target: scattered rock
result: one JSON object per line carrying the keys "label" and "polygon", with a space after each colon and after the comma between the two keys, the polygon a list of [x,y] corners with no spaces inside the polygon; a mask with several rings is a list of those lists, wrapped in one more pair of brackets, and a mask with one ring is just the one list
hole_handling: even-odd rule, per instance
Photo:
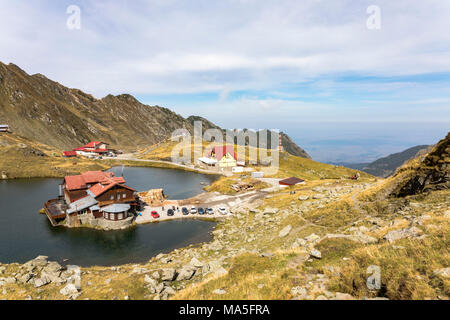
{"label": "scattered rock", "polygon": [[45,276],[41,276],[41,278],[35,280],[34,285],[35,288],[38,288],[46,285],[50,283],[51,282],[51,278],[50,280],[49,278]]}
{"label": "scattered rock", "polygon": [[176,270],[173,268],[164,268],[166,269],[162,269],[162,273],[161,278],[162,281],[173,281],[175,279],[176,275]]}
{"label": "scattered rock", "polygon": [[306,241],[309,242],[315,242],[319,240],[320,238],[319,236],[314,233],[311,234],[303,239]]}
{"label": "scattered rock", "polygon": [[356,300],[352,295],[344,293],[336,292],[335,297],[331,299],[334,300]]}
{"label": "scattered rock", "polygon": [[448,268],[444,268],[436,270],[433,271],[433,274],[444,278],[450,278],[450,267],[446,267]]}
{"label": "scattered rock", "polygon": [[305,195],[302,195],[298,197],[298,200],[303,201],[305,201],[309,199],[309,196]]}
{"label": "scattered rock", "polygon": [[384,239],[385,239],[391,243],[392,243],[401,239],[405,238],[416,237],[422,234],[421,230],[415,227],[410,227],[412,228],[406,228],[399,230],[394,230],[387,233],[384,237]]}
{"label": "scattered rock", "polygon": [[73,295],[78,293],[78,290],[74,284],[70,283],[71,284],[67,284],[64,288],[63,287],[60,291],[61,294],[66,296]]}
{"label": "scattered rock", "polygon": [[292,226],[290,225],[288,225],[285,227],[280,231],[278,236],[281,238],[287,236],[290,232],[292,230]]}
{"label": "scattered rock", "polygon": [[315,258],[320,259],[321,259],[322,256],[320,251],[314,248],[312,248],[309,252],[310,255]]}
{"label": "scattered rock", "polygon": [[191,265],[197,268],[202,268],[204,264],[197,259],[198,258],[193,257],[190,262],[190,266]]}
{"label": "scattered rock", "polygon": [[291,288],[291,293],[294,297],[301,298],[305,297],[307,294],[307,290],[305,288],[298,286],[296,287]]}
{"label": "scattered rock", "polygon": [[227,292],[226,290],[222,289],[217,289],[213,291],[213,294],[220,295],[226,294]]}
{"label": "scattered rock", "polygon": [[177,281],[190,280],[194,275],[196,271],[195,267],[194,267],[191,265],[186,265],[186,266],[179,270],[178,275],[176,279]]}

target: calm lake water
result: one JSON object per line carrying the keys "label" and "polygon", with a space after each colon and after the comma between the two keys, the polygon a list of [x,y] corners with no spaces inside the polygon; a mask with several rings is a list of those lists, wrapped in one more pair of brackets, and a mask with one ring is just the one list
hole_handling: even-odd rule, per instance
{"label": "calm lake water", "polygon": [[[17,262],[22,263],[34,258],[39,255],[47,255],[50,259],[69,264],[75,264],[83,266],[98,265],[114,265],[147,261],[152,257],[162,252],[168,252],[176,248],[210,240],[210,231],[216,226],[214,222],[195,220],[183,220],[163,222],[155,224],[140,225],[131,229],[119,231],[101,231],[83,228],[71,229],[60,227],[56,228],[51,226],[46,216],[38,213],[46,200],[57,197],[59,184],[62,179],[19,179],[21,180],[0,181],[0,262],[5,263]],[[134,168],[124,167],[124,175],[128,185],[139,191],[155,188],[163,188],[170,199],[179,199],[193,196],[202,192],[201,182],[210,183],[217,177],[176,170],[155,168]],[[111,170],[120,175],[123,168],[114,168]]]}

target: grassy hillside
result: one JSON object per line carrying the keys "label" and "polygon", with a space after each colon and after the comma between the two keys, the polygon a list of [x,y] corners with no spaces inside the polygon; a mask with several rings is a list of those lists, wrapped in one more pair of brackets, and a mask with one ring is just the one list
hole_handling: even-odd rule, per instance
{"label": "grassy hillside", "polygon": [[72,174],[77,174],[84,171],[93,170],[104,170],[109,167],[107,164],[96,161],[78,158],[66,159],[61,157],[61,152],[55,148],[47,146],[13,134],[4,134],[0,133],[0,178],[26,178],[49,177],[61,177]]}

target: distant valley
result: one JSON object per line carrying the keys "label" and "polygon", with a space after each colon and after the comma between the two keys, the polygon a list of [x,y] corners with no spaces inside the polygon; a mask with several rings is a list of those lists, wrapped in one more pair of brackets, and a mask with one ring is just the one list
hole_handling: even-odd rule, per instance
{"label": "distant valley", "polygon": [[420,145],[413,147],[409,148],[401,152],[395,153],[382,158],[376,160],[370,163],[348,163],[342,162],[333,164],[337,165],[341,165],[346,167],[363,171],[376,176],[385,178],[393,174],[395,170],[407,161],[416,156],[419,152],[424,151],[430,147],[427,145]]}

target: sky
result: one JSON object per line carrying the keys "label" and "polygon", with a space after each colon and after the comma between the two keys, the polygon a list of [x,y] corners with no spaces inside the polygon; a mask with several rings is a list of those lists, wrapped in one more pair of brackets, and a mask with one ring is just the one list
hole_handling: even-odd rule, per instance
{"label": "sky", "polygon": [[[99,98],[111,94],[130,93],[145,104],[165,106],[184,116],[201,115],[225,128],[278,129],[287,133],[317,160],[331,162],[366,162],[415,145],[437,143],[450,129],[450,0],[373,0],[367,1],[323,0],[148,0],[47,1],[43,0],[21,1],[0,0],[0,62],[16,64],[30,74],[40,73],[67,86],[81,89]],[[72,6],[79,8],[79,20],[76,11],[68,10]]]}

